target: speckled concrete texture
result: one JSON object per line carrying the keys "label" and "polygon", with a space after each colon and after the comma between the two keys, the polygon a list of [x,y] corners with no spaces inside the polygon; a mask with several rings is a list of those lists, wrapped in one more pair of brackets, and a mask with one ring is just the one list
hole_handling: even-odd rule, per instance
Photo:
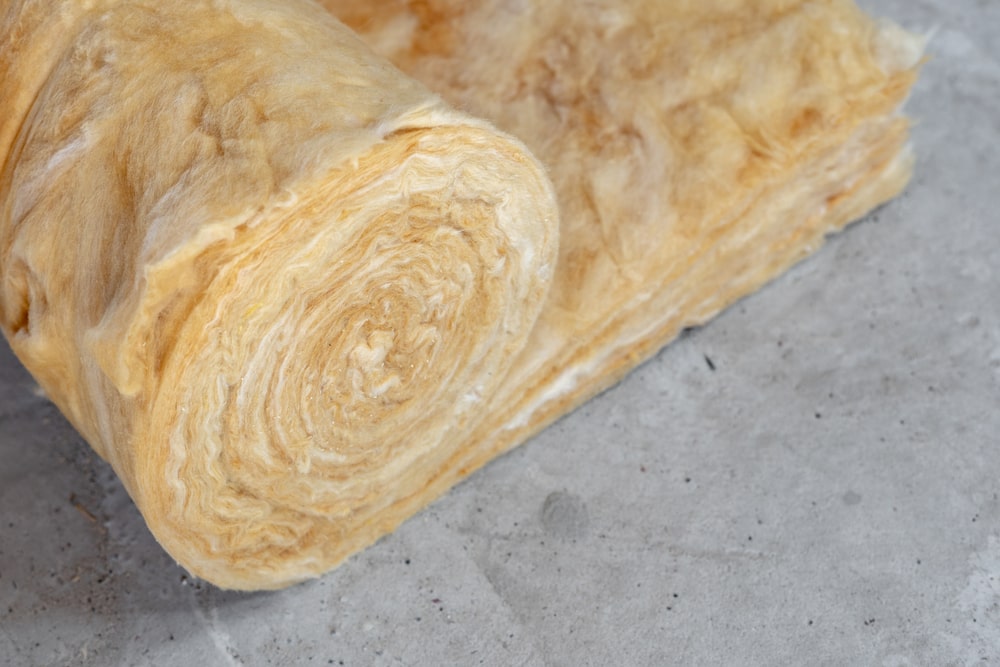
{"label": "speckled concrete texture", "polygon": [[7,665],[812,665],[1000,665],[1000,99],[1000,3],[989,0],[868,0],[864,8],[933,34],[930,60],[908,108],[916,120],[917,175],[906,194],[832,240],[819,254],[712,322],[677,341],[619,385],[475,475],[389,536],[324,578],[285,591],[265,594],[230,594],[189,579],[154,542],[119,483],[43,397],[6,347],[0,344],[0,664]]}

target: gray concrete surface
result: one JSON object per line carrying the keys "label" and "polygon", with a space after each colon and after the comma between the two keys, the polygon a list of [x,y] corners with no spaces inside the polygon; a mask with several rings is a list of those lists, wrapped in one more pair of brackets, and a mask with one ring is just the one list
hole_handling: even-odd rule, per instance
{"label": "gray concrete surface", "polygon": [[191,580],[159,549],[113,475],[41,396],[5,346],[0,349],[0,665],[366,665],[370,664],[603,665],[1000,665],[1000,46],[1000,3],[989,0],[871,0],[863,6],[921,31],[935,29],[932,57],[908,109],[916,119],[917,176],[905,195],[831,241],[821,253],[709,324],[676,342],[618,386],[472,477],[399,530],[324,578],[283,592],[253,595],[226,593]]}

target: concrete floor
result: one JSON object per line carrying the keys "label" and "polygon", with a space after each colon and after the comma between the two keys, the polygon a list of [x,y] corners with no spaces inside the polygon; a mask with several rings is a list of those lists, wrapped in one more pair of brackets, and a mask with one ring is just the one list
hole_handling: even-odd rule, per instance
{"label": "concrete floor", "polygon": [[275,594],[233,594],[192,581],[158,548],[114,476],[43,398],[3,344],[0,353],[0,665],[524,664],[529,665],[1000,665],[1000,99],[1000,3],[983,0],[870,0],[862,5],[921,31],[936,29],[930,61],[908,109],[916,119],[917,176],[905,195],[831,241],[822,252],[708,325],[676,342],[618,386],[471,478],[391,535],[322,579]]}

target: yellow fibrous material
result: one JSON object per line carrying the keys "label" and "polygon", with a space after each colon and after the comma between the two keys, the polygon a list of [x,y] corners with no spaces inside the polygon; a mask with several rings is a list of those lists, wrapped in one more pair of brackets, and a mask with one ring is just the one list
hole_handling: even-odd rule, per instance
{"label": "yellow fibrous material", "polygon": [[160,543],[188,570],[224,588],[276,588],[325,571],[392,529],[467,474],[614,382],[687,326],[699,324],[819,247],[823,238],[901,191],[911,173],[906,121],[897,111],[915,78],[922,44],[900,28],[871,20],[849,1],[519,0],[322,0],[329,14],[307,0],[111,1],[7,0],[0,12],[0,322],[13,350],[92,446],[114,466]]}

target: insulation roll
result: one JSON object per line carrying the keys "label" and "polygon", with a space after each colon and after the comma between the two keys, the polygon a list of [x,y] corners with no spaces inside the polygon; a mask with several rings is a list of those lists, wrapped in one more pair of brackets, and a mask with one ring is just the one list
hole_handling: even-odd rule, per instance
{"label": "insulation roll", "polygon": [[383,535],[474,470],[609,386],[688,327],[699,325],[821,247],[824,238],[901,192],[910,176],[909,122],[898,112],[917,76],[924,42],[888,22],[874,21],[848,0],[370,0],[187,0],[5,1],[0,11],[0,324],[15,353],[91,445],[113,465],[160,543],[188,570],[224,588],[277,588],[325,571]]}

